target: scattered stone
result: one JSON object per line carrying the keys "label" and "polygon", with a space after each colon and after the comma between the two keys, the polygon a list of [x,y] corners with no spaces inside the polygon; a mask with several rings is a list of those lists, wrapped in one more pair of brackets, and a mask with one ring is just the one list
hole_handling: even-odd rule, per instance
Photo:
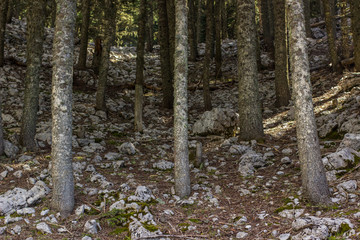
{"label": "scattered stone", "polygon": [[232,145],[229,150],[230,153],[233,154],[237,154],[241,155],[245,153],[246,151],[250,149],[250,147],[249,146],[241,145]]}
{"label": "scattered stone", "polygon": [[97,234],[99,230],[101,230],[100,224],[95,220],[93,219],[91,220],[89,220],[85,223],[84,228],[84,232],[86,232],[92,234]]}
{"label": "scattered stone", "polygon": [[303,214],[305,210],[303,209],[288,209],[284,210],[280,212],[279,213],[280,216],[286,218],[291,219],[295,219],[299,217]]}
{"label": "scattered stone", "polygon": [[248,233],[244,232],[239,232],[236,234],[236,238],[239,239],[241,239],[247,237],[248,235]]}
{"label": "scattered stone", "polygon": [[92,238],[88,236],[85,236],[81,239],[84,240],[92,240]]}
{"label": "scattered stone", "polygon": [[140,201],[145,202],[150,201],[154,199],[156,199],[155,198],[150,189],[145,186],[138,186],[135,192],[135,195],[130,196],[128,197],[128,201]]}
{"label": "scattered stone", "polygon": [[41,222],[36,225],[36,229],[46,234],[52,234],[51,228],[44,222]]}
{"label": "scattered stone", "polygon": [[331,153],[322,159],[324,165],[328,170],[337,169],[342,169],[346,168],[349,164],[354,164],[355,160],[354,155],[359,153],[354,150],[350,148],[344,148],[334,153]]}
{"label": "scattered stone", "polygon": [[19,157],[17,161],[20,163],[28,161],[32,159],[33,157],[26,155],[21,155],[23,156]]}
{"label": "scattered stone", "polygon": [[11,158],[15,158],[18,152],[19,152],[19,148],[10,142],[6,140],[4,140],[4,152],[7,157]]}
{"label": "scattered stone", "polygon": [[355,192],[357,188],[357,181],[355,180],[351,180],[344,182],[337,185],[337,189],[340,191],[353,192]]}
{"label": "scattered stone", "polygon": [[19,170],[13,173],[13,175],[17,178],[21,178],[22,176],[22,170]]}
{"label": "scattered stone", "polygon": [[33,214],[35,213],[35,209],[33,208],[21,208],[23,209],[18,209],[17,212],[17,214],[22,215],[26,215]]}
{"label": "scattered stone", "polygon": [[162,161],[157,162],[153,164],[153,168],[159,169],[162,170],[168,170],[173,168],[174,167],[174,163],[172,162],[162,160]]}
{"label": "scattered stone", "polygon": [[129,230],[131,234],[131,239],[135,239],[147,237],[155,237],[152,239],[156,239],[156,236],[162,234],[159,230],[153,231],[155,232],[150,232],[150,231],[146,229],[140,221],[136,219],[132,219],[132,220],[129,225]]}
{"label": "scattered stone", "polygon": [[281,160],[281,163],[284,164],[291,164],[292,162],[292,161],[289,157],[285,156],[287,157],[283,157]]}
{"label": "scattered stone", "polygon": [[118,150],[122,153],[124,153],[130,155],[134,155],[136,152],[137,151],[134,145],[132,145],[134,144],[130,142],[126,142],[122,144],[118,147]]}
{"label": "scattered stone", "polygon": [[240,157],[240,161],[238,170],[242,176],[249,176],[254,175],[255,172],[255,168],[264,167],[266,163],[262,155],[262,154],[254,152],[255,151],[249,150],[251,151],[248,151]]}
{"label": "scattered stone", "polygon": [[22,229],[20,225],[16,225],[11,229],[11,233],[14,235],[20,235]]}
{"label": "scattered stone", "polygon": [[287,240],[291,239],[290,236],[292,236],[288,233],[286,234],[282,234],[279,236],[279,240]]}
{"label": "scattered stone", "polygon": [[120,159],[121,155],[118,153],[112,152],[110,152],[108,153],[103,157],[107,160],[110,161],[112,161]]}
{"label": "scattered stone", "polygon": [[282,153],[285,155],[290,155],[292,153],[292,149],[288,148],[286,148],[282,150]]}
{"label": "scattered stone", "polygon": [[345,134],[343,139],[340,144],[337,150],[338,151],[345,148],[350,148],[355,150],[356,151],[360,151],[360,134],[356,134],[348,133],[346,134]]}

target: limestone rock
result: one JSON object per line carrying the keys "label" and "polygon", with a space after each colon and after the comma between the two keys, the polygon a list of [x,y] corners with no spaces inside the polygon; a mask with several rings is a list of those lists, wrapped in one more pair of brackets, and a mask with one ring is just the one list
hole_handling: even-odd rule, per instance
{"label": "limestone rock", "polygon": [[165,170],[172,169],[174,167],[174,163],[172,162],[162,160],[162,161],[157,162],[153,164],[153,168],[159,169],[161,170]]}
{"label": "limestone rock", "polygon": [[92,219],[93,220],[89,220],[85,223],[84,228],[84,232],[86,232],[92,234],[97,234],[101,229],[100,225],[96,220]]}
{"label": "limestone rock", "polygon": [[136,153],[136,149],[134,145],[132,145],[134,144],[130,142],[126,142],[122,144],[118,147],[118,149],[119,151],[126,154],[130,155],[134,155]]}
{"label": "limestone rock", "polygon": [[48,234],[52,234],[51,228],[44,222],[41,222],[36,225],[36,229],[44,233]]}
{"label": "limestone rock", "polygon": [[17,146],[6,140],[4,142],[4,152],[7,157],[11,158],[15,158],[18,152],[19,152],[19,148]]}

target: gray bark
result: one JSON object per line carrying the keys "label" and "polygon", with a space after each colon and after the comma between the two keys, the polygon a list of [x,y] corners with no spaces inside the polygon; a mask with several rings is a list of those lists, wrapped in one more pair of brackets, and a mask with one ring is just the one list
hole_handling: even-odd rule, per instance
{"label": "gray bark", "polygon": [[153,12],[154,8],[154,2],[152,1],[147,1],[147,7],[148,5],[147,11],[148,9],[147,14],[148,14],[146,23],[147,27],[147,51],[151,52],[153,51],[154,39],[154,28],[153,30],[154,14]]}
{"label": "gray bark", "polygon": [[313,37],[312,36],[311,26],[310,22],[311,14],[311,4],[310,0],[303,0],[304,4],[305,23],[306,32],[306,36],[309,38]]}
{"label": "gray bark", "polygon": [[174,80],[174,85],[175,89],[174,94],[174,151],[175,173],[175,190],[177,195],[182,198],[190,195],[190,181],[188,149],[188,117],[187,94],[188,63],[188,58],[187,54],[188,48],[187,23],[187,11],[186,0],[176,0],[176,26],[175,24],[176,31],[175,44],[176,48],[175,57]]}
{"label": "gray bark", "polygon": [[6,17],[8,6],[9,1],[7,0],[2,0],[0,3],[0,66],[1,68],[4,64],[4,47],[5,37],[6,21]]}
{"label": "gray bark", "polygon": [[81,68],[86,68],[87,53],[88,39],[88,34],[90,19],[90,0],[83,0],[82,3],[82,8],[81,10],[82,14],[81,33],[80,46],[78,63],[78,67]]}
{"label": "gray bark", "polygon": [[135,131],[139,132],[143,132],[143,118],[142,114],[143,108],[143,88],[144,76],[143,72],[144,66],[145,39],[145,33],[146,19],[147,15],[146,10],[147,0],[140,0],[140,12],[138,24],[139,24],[138,29],[137,55],[136,62],[136,72],[135,95],[135,120],[134,118],[135,126]]}
{"label": "gray bark", "polygon": [[213,8],[213,0],[207,0],[206,5],[206,44],[203,68],[203,89],[204,107],[205,111],[208,111],[212,109],[211,99],[210,88],[209,84],[210,80],[211,56],[212,45],[213,39],[213,27],[211,18],[213,18],[212,10]]}
{"label": "gray bark", "polygon": [[321,157],[319,142],[317,132],[313,106],[312,99],[312,89],[310,79],[310,73],[307,49],[307,44],[305,31],[303,7],[301,1],[293,0],[287,0],[288,5],[290,37],[289,35],[290,56],[291,76],[293,87],[293,91],[295,103],[295,114],[297,139],[302,176],[302,185],[306,195],[314,204],[330,204],[330,194],[324,168]]}
{"label": "gray bark", "polygon": [[105,98],[107,77],[109,66],[110,49],[113,42],[115,33],[116,25],[116,5],[115,0],[105,0],[103,24],[105,29],[103,46],[101,56],[101,60],[100,64],[99,71],[98,85],[96,93],[96,108],[100,110],[106,110],[106,102]]}
{"label": "gray bark", "polygon": [[259,139],[263,139],[263,131],[261,107],[259,96],[256,55],[256,35],[255,12],[254,0],[237,0],[237,29],[238,51],[238,68],[239,90],[239,117],[240,139],[244,140]]}
{"label": "gray bark", "polygon": [[271,0],[261,0],[261,16],[263,33],[264,41],[266,48],[267,51],[273,52],[274,50],[274,44],[273,46],[274,36],[272,35],[271,26],[270,11],[272,11],[273,10],[269,9],[269,3],[267,3]]}
{"label": "gray bark", "polygon": [[287,48],[287,26],[286,22],[285,9],[285,0],[274,0],[274,16],[275,24],[274,22],[275,30],[275,79],[276,101],[276,106],[286,106],[291,99],[289,87],[288,63]]}
{"label": "gray bark", "polygon": [[221,0],[216,0],[215,13],[215,44],[216,42],[215,51],[215,60],[216,66],[215,75],[216,79],[221,79],[222,75],[221,67],[222,65],[221,46],[221,27],[222,29],[221,20]]}
{"label": "gray bark", "polygon": [[352,27],[354,46],[354,55],[355,69],[356,71],[360,71],[360,1],[356,0],[350,0],[351,8],[351,17]]}
{"label": "gray bark", "polygon": [[72,211],[74,207],[74,184],[72,164],[72,90],[74,53],[74,35],[76,16],[76,0],[57,0],[56,26],[55,31],[53,47],[53,57],[52,92],[52,148],[51,152],[52,162],[52,167],[51,171],[53,184],[52,206],[55,210],[60,212],[62,216],[67,217]]}
{"label": "gray bark", "polygon": [[196,59],[198,55],[197,42],[196,25],[197,15],[197,11],[195,3],[196,0],[188,0],[189,8],[189,37],[190,53],[189,60],[192,61],[196,61]]}
{"label": "gray bark", "polygon": [[344,17],[348,15],[350,9],[347,0],[341,0],[339,4],[340,4],[341,16],[342,16],[341,21],[341,39],[342,45],[341,43],[342,51],[342,55],[343,59],[347,59],[351,57],[351,48],[350,50],[351,42],[351,34],[350,27],[348,23],[348,17]]}
{"label": "gray bark", "polygon": [[21,145],[28,150],[33,151],[36,149],[36,144],[35,139],[36,131],[37,115],[39,100],[39,83],[42,61],[43,47],[45,16],[45,0],[34,0],[29,2],[27,13],[27,64],[25,84],[24,103],[21,123],[20,140]]}

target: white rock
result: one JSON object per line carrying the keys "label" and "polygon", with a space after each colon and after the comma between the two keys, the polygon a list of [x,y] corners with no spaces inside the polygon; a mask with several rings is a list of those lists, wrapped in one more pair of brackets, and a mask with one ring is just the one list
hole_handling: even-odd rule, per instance
{"label": "white rock", "polygon": [[345,182],[344,182],[337,185],[337,189],[340,191],[355,192],[357,188],[357,181],[355,180],[350,180]]}
{"label": "white rock", "polygon": [[239,239],[241,239],[247,237],[248,235],[248,233],[244,232],[239,232],[236,234],[236,238]]}
{"label": "white rock", "polygon": [[16,157],[17,153],[19,152],[19,148],[10,142],[6,140],[4,140],[4,152],[7,157],[12,158]]}
{"label": "white rock", "polygon": [[284,210],[280,212],[279,213],[280,216],[286,218],[293,219],[297,218],[303,214],[305,210],[303,209],[287,209],[285,210]]}
{"label": "white rock", "polygon": [[13,175],[17,178],[21,178],[22,176],[22,170],[19,170],[13,173]]}
{"label": "white rock", "polygon": [[237,154],[241,155],[245,153],[246,151],[250,149],[250,147],[249,146],[241,145],[232,145],[229,150],[230,153],[233,154]]}
{"label": "white rock", "polygon": [[20,225],[16,225],[10,230],[12,230],[11,233],[15,235],[15,234],[19,235],[20,234],[22,229]]}
{"label": "white rock", "polygon": [[119,151],[126,154],[130,155],[134,155],[136,153],[136,149],[134,145],[132,145],[134,144],[130,142],[126,142],[122,144],[118,147],[118,149]]}
{"label": "white rock", "polygon": [[84,228],[84,232],[86,232],[92,234],[97,234],[100,229],[101,231],[101,228],[99,224],[96,220],[92,219],[93,220],[88,220],[85,224]]}
{"label": "white rock", "polygon": [[35,209],[33,208],[22,208],[24,209],[19,209],[17,210],[17,214],[22,215],[34,214],[35,213]]}
{"label": "white rock", "polygon": [[162,161],[157,162],[153,164],[153,168],[159,169],[161,170],[165,170],[172,169],[174,167],[174,163],[172,162],[162,160]]}
{"label": "white rock", "polygon": [[288,234],[282,234],[278,237],[279,239],[280,240],[289,240],[291,235],[287,233]]}
{"label": "white rock", "polygon": [[24,162],[31,160],[33,157],[25,155],[21,155],[23,156],[19,157],[17,161],[21,163]]}
{"label": "white rock", "polygon": [[44,233],[48,234],[52,234],[51,228],[44,222],[41,222],[36,225],[36,229],[39,230]]}
{"label": "white rock", "polygon": [[92,240],[92,238],[88,236],[84,236],[81,240]]}
{"label": "white rock", "polygon": [[286,148],[282,150],[282,153],[285,155],[290,155],[292,153],[292,149],[288,148]]}
{"label": "white rock", "polygon": [[118,153],[112,152],[108,152],[110,153],[105,154],[104,158],[109,161],[112,161],[117,160],[122,156]]}

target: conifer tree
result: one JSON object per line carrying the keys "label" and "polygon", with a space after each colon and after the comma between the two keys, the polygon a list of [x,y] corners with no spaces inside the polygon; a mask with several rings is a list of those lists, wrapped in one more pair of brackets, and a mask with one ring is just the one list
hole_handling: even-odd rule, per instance
{"label": "conifer tree", "polygon": [[3,0],[1,1],[0,2],[0,66],[1,68],[4,64],[4,49],[5,37],[6,21],[6,17],[8,6],[9,0]]}
{"label": "conifer tree", "polygon": [[82,7],[81,11],[82,15],[81,32],[80,47],[78,63],[78,67],[83,69],[86,68],[87,53],[88,39],[88,35],[90,20],[90,5],[91,1],[89,0],[82,0]]}

